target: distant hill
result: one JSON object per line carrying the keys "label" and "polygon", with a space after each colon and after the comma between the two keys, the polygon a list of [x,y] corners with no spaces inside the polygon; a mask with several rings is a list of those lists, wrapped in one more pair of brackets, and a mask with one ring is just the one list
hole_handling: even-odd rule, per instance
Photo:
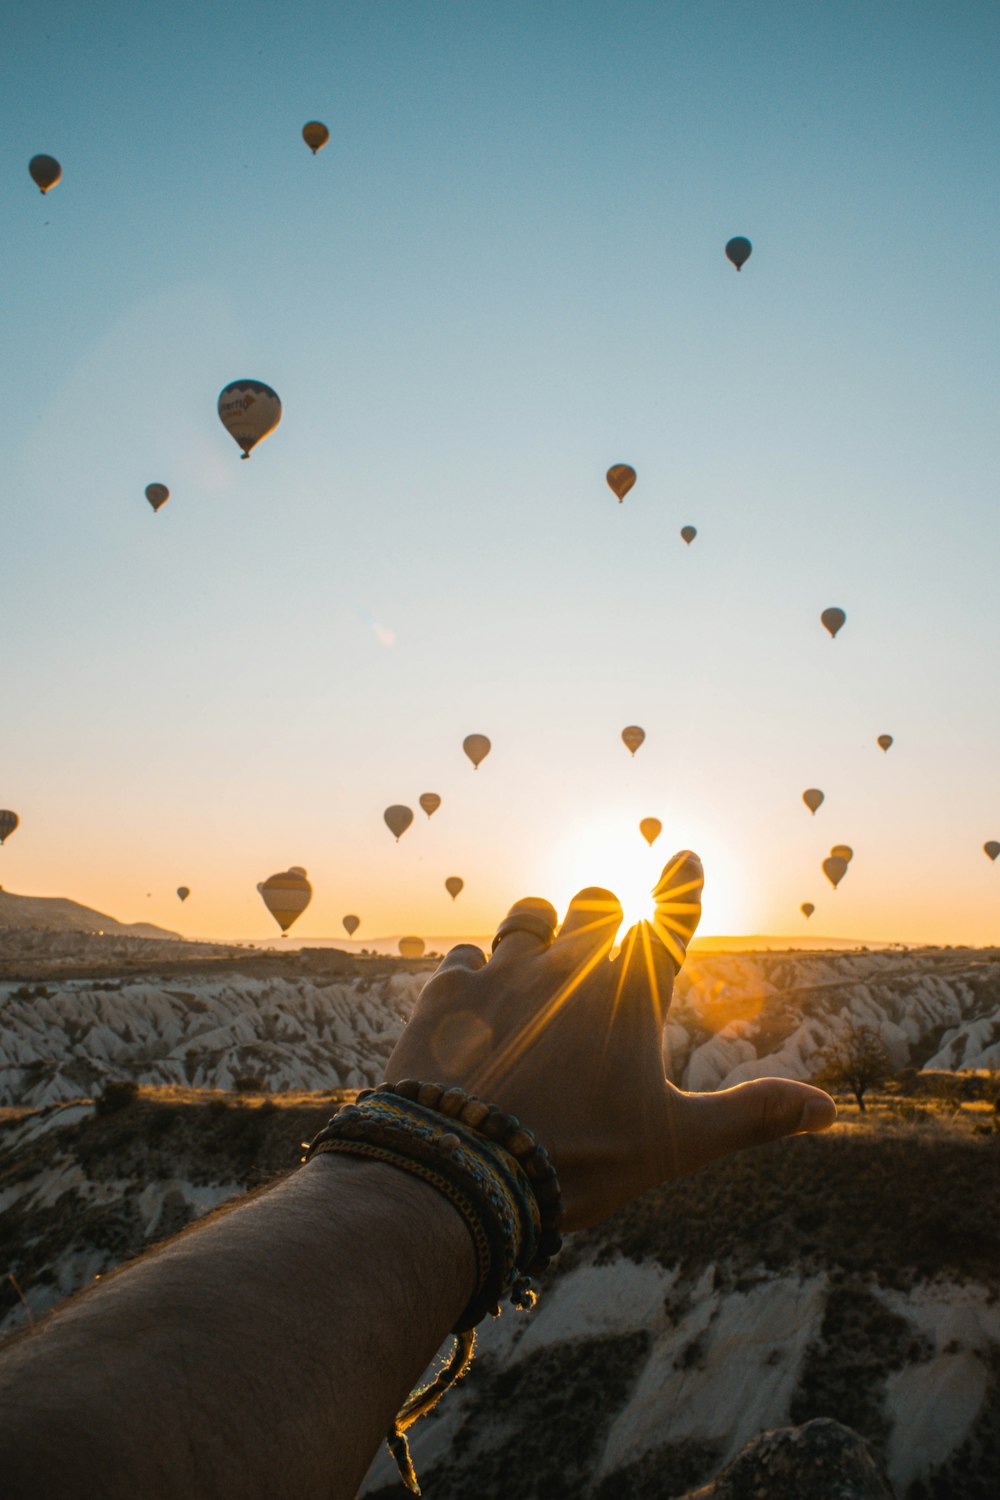
{"label": "distant hill", "polygon": [[6,891],[0,887],[0,930],[36,930],[58,932],[101,932],[118,936],[157,938],[180,938],[178,934],[148,923],[124,924],[110,916],[69,899],[20,895]]}

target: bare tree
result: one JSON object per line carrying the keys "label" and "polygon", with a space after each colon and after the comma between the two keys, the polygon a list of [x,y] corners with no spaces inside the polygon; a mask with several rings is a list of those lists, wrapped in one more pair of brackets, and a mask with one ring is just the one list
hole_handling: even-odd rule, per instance
{"label": "bare tree", "polygon": [[819,1086],[834,1090],[847,1090],[855,1096],[860,1112],[865,1113],[864,1096],[866,1092],[883,1084],[891,1074],[889,1055],[883,1040],[875,1029],[866,1025],[851,1023],[843,1034],[821,1054],[819,1067],[814,1080]]}

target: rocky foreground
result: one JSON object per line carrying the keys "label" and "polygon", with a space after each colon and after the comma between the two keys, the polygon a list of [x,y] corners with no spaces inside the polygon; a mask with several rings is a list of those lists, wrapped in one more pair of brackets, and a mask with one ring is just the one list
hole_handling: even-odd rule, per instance
{"label": "rocky foreground", "polygon": [[[283,954],[142,943],[132,938],[122,956],[89,952],[79,961],[28,956],[18,962],[8,934],[5,978],[0,977],[0,1105],[47,1104],[98,1092],[108,1078],[128,1078],[144,1084],[233,1089],[248,1079],[271,1091],[358,1088],[377,1080],[432,964],[365,958],[325,949]],[[851,1021],[872,1026],[884,1037],[895,1068],[987,1069],[1000,1067],[1000,951],[936,949],[901,952],[758,953],[693,956],[680,977],[664,1037],[664,1060],[671,1079],[689,1090],[711,1090],[765,1075],[810,1078],[821,1053]]]}
{"label": "rocky foreground", "polygon": [[[570,1500],[668,1500],[717,1481],[719,1499],[894,1495],[900,1500],[985,1500],[993,1497],[1000,1434],[1000,1139],[985,1101],[945,1119],[931,1101],[895,1100],[864,1125],[848,1124],[828,1135],[776,1143],[645,1195],[614,1221],[574,1237],[545,1280],[537,1309],[484,1324],[474,1370],[415,1434],[414,1457],[430,1500]],[[130,1256],[240,1192],[294,1168],[304,1139],[329,1115],[332,1097],[277,1103],[267,1098],[111,1089],[97,1100],[48,1107],[0,1121],[0,1266],[10,1273],[0,1287],[1,1326],[11,1331]],[[740,1459],[741,1450],[764,1433],[821,1419],[840,1422],[863,1440],[858,1463],[893,1489],[812,1488],[824,1476],[814,1434],[787,1436]],[[384,1454],[374,1465],[365,1492],[382,1500],[402,1496]]]}
{"label": "rocky foreground", "polygon": [[[850,1112],[830,1136],[776,1143],[644,1196],[613,1222],[573,1238],[549,1276],[537,1310],[486,1325],[474,1371],[415,1436],[414,1457],[431,1500],[647,1500],[696,1495],[702,1500],[886,1500],[992,1500],[1000,1459],[1000,1144],[989,1079],[933,1097],[942,1069],[995,1069],[1000,1057],[1000,953],[924,949],[907,953],[780,953],[694,956],[682,977],[664,1037],[664,1058],[677,1083],[706,1090],[764,1074],[809,1077],[819,1053],[851,1020],[879,1029],[898,1067],[913,1069],[908,1092],[883,1096],[868,1124]],[[289,1170],[337,1097],[379,1077],[430,966],[324,952],[280,954],[193,948],[124,936],[120,953],[71,947],[58,953],[7,944],[0,990],[0,1259],[0,1331],[11,1332],[140,1250],[228,1199]],[[403,1496],[382,1456],[365,1486],[372,1500]]]}

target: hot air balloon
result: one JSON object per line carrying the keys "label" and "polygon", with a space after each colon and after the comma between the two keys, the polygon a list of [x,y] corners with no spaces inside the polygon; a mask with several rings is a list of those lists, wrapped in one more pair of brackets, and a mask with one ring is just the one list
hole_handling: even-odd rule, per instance
{"label": "hot air balloon", "polygon": [[727,243],[725,249],[726,256],[735,267],[738,273],[749,258],[752,252],[752,244],[748,239],[742,236],[737,236],[730,239]]}
{"label": "hot air balloon", "polygon": [[627,464],[615,464],[610,467],[606,475],[606,480],[609,486],[616,495],[620,504],[635,483],[637,477],[635,469]]}
{"label": "hot air balloon", "polygon": [[351,938],[360,925],[360,918],[352,914],[348,914],[342,918],[342,924],[347,932]]}
{"label": "hot air balloon", "polygon": [[455,876],[447,877],[444,883],[446,889],[454,901],[465,885],[462,878]]}
{"label": "hot air balloon", "polygon": [[641,820],[639,826],[640,831],[650,847],[651,847],[662,831],[662,823],[657,819],[652,817],[648,817]]}
{"label": "hot air balloon", "polygon": [[34,156],[29,163],[29,173],[43,195],[61,180],[62,171],[59,162],[53,157],[43,154]]}
{"label": "hot air balloon", "polygon": [[289,867],[288,873],[299,876],[304,878],[307,877],[307,870],[300,866]]}
{"label": "hot air balloon", "polygon": [[822,611],[820,618],[823,625],[829,633],[831,638],[835,638],[839,631],[843,626],[846,620],[846,613],[840,607],[830,607]]}
{"label": "hot air balloon", "polygon": [[320,121],[310,121],[302,129],[302,137],[314,155],[328,143],[330,136],[329,129]]}
{"label": "hot air balloon", "polygon": [[429,819],[441,804],[441,799],[439,795],[434,793],[425,793],[420,795],[419,800],[419,804]]}
{"label": "hot air balloon", "polygon": [[684,525],[680,531],[680,535],[688,546],[697,536],[697,531],[695,527],[691,525]]}
{"label": "hot air balloon", "polygon": [[471,734],[463,740],[463,750],[472,763],[475,770],[480,764],[491,751],[491,741],[483,734]]}
{"label": "hot air balloon", "polygon": [[849,865],[853,858],[853,850],[850,846],[842,845],[834,845],[830,851],[830,856],[842,859]]}
{"label": "hot air balloon", "polygon": [[832,855],[823,861],[822,869],[835,889],[847,871],[848,866],[846,860],[839,856]]}
{"label": "hot air balloon", "polygon": [[15,812],[8,810],[0,810],[0,846],[16,830],[19,825],[19,817]]}
{"label": "hot air balloon", "polygon": [[886,753],[893,743],[893,736],[886,734],[882,734],[877,737],[877,745]]}
{"label": "hot air balloon", "polygon": [[802,793],[802,799],[805,804],[813,815],[825,799],[824,794],[820,789],[814,788],[810,788]]}
{"label": "hot air balloon", "polygon": [[177,888],[176,894],[181,902],[186,901],[190,894],[190,890],[187,886],[182,886]]}
{"label": "hot air balloon", "polygon": [[631,725],[624,728],[621,732],[621,739],[633,757],[637,750],[643,743],[646,737],[645,732],[642,728],[636,725]]}
{"label": "hot air balloon", "polygon": [[809,902],[801,903],[800,910],[807,919],[811,917],[815,909],[814,903]]}
{"label": "hot air balloon", "polygon": [[164,484],[154,483],[147,486],[145,490],[145,496],[155,513],[164,505],[170,496],[170,491]]}
{"label": "hot air balloon", "polygon": [[[1000,842],[994,840],[990,840],[985,843],[983,847],[985,852],[991,861],[995,861],[1000,853]],[[2,820],[6,814],[0,813],[0,831],[2,831]],[[0,844],[4,840],[0,837]]]}
{"label": "hot air balloon", "polygon": [[408,959],[416,959],[421,957],[425,950],[425,943],[422,938],[415,936],[406,936],[399,939],[398,947],[401,957]]}
{"label": "hot air balloon", "polygon": [[232,382],[221,391],[218,400],[218,413],[221,421],[242,451],[242,458],[246,459],[254,447],[276,428],[281,419],[282,411],[280,399],[275,391],[264,383],[251,379],[241,379]]}
{"label": "hot air balloon", "polygon": [[409,827],[413,820],[413,812],[409,807],[402,805],[392,805],[384,811],[384,820],[398,843],[402,835]]}
{"label": "hot air balloon", "polygon": [[312,889],[307,879],[303,875],[287,870],[271,876],[260,885],[259,890],[265,905],[280,927],[283,936],[307,907],[311,899]]}

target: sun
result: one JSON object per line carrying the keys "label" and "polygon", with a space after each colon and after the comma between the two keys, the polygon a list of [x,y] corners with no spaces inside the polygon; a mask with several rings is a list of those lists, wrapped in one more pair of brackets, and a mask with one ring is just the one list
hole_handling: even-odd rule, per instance
{"label": "sun", "polygon": [[621,819],[595,820],[573,830],[551,853],[545,887],[562,918],[574,894],[586,886],[602,886],[612,891],[621,903],[624,915],[620,935],[641,920],[651,920],[654,914],[652,891],[672,850],[659,839],[653,848],[648,847],[638,829]]}

